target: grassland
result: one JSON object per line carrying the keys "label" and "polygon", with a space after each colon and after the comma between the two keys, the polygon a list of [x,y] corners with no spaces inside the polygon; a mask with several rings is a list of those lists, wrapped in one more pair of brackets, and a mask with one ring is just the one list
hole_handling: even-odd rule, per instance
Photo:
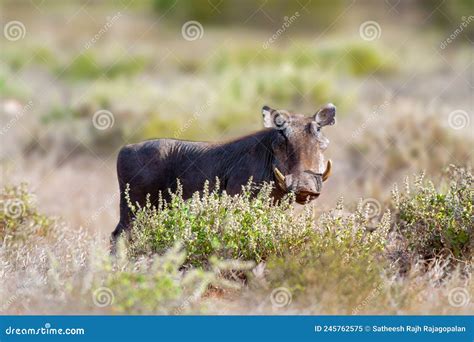
{"label": "grassland", "polygon": [[[74,15],[58,5],[47,7],[48,13],[61,19],[59,23],[46,20],[31,8],[3,0],[6,19],[23,21],[27,32],[23,39],[2,43],[0,90],[2,94],[0,159],[2,171],[0,225],[0,313],[70,314],[74,313],[145,314],[469,314],[473,312],[473,208],[472,61],[468,29],[444,50],[438,46],[456,29],[445,25],[418,29],[423,16],[402,26],[386,10],[380,18],[381,38],[371,41],[360,39],[359,24],[373,18],[357,17],[357,6],[343,16],[340,24],[329,28],[323,15],[305,15],[273,43],[263,46],[281,25],[279,16],[268,28],[249,23],[246,27],[223,26],[206,12],[193,12],[204,24],[203,38],[194,42],[183,39],[180,22],[160,20],[142,1],[128,7],[91,4]],[[131,241],[122,241],[116,258],[109,255],[109,236],[118,221],[118,189],[114,162],[119,148],[127,143],[163,136],[187,139],[222,140],[261,128],[260,108],[265,104],[309,114],[328,101],[338,106],[337,125],[326,130],[331,143],[325,155],[334,161],[334,172],[316,203],[302,207],[288,198],[278,206],[272,204],[265,187],[256,198],[249,197],[249,187],[237,198],[208,192],[185,202],[176,193],[171,204],[136,207]],[[110,113],[104,127],[94,120],[94,114]],[[97,40],[90,40],[104,28],[105,22],[119,16]],[[341,1],[331,9],[337,17],[345,7]],[[439,20],[443,7],[426,20]],[[176,18],[192,9],[177,9]],[[156,1],[158,10],[167,2]]]}

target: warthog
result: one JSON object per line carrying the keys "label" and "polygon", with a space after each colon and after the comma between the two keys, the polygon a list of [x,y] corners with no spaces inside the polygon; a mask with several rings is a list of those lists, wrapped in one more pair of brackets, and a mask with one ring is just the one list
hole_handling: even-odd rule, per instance
{"label": "warthog", "polygon": [[158,139],[124,146],[118,154],[117,169],[120,191],[120,220],[112,236],[113,243],[123,231],[128,231],[132,216],[125,197],[126,184],[130,187],[129,194],[131,202],[144,204],[148,193],[152,202],[157,203],[160,191],[165,200],[169,200],[169,190],[173,191],[177,189],[178,179],[182,186],[184,199],[190,198],[194,192],[202,190],[207,180],[211,189],[215,184],[216,177],[220,182],[220,189],[231,195],[238,194],[251,177],[256,186],[269,182],[274,182],[272,196],[277,201],[290,192],[294,193],[297,202],[303,204],[317,198],[322,190],[322,183],[327,180],[331,172],[331,161],[325,163],[323,153],[330,142],[321,132],[322,127],[335,124],[335,105],[329,104],[320,109],[317,113],[309,117],[284,110],[274,110],[265,105],[262,110],[265,129],[231,141],[222,143],[198,142],[169,139]]}

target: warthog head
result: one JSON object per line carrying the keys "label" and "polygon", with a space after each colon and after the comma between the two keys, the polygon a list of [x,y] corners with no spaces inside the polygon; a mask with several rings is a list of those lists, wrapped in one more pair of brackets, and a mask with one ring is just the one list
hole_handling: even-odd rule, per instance
{"label": "warthog head", "polygon": [[265,127],[275,129],[280,132],[272,144],[274,158],[273,169],[277,188],[285,192],[293,192],[298,203],[302,204],[315,199],[319,196],[322,190],[322,183],[329,178],[332,165],[329,159],[326,164],[323,154],[330,142],[321,131],[322,127],[335,124],[336,107],[332,104],[327,104],[311,117],[282,110],[276,110],[264,105],[262,111]]}

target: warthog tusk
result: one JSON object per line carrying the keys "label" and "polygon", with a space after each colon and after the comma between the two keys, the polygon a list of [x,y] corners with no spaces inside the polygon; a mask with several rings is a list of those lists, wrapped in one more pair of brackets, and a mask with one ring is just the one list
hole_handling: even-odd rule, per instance
{"label": "warthog tusk", "polygon": [[327,166],[325,171],[324,172],[322,176],[322,180],[325,181],[328,179],[331,174],[332,167],[332,163],[331,160],[328,160],[327,162]]}
{"label": "warthog tusk", "polygon": [[279,169],[275,167],[274,170],[275,176],[279,186],[284,190],[286,191],[286,189],[285,176],[281,173]]}

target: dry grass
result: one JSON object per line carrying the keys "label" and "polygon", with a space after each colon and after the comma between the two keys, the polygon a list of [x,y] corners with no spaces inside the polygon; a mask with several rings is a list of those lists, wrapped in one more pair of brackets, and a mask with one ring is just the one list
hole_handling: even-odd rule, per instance
{"label": "dry grass", "polygon": [[[361,201],[354,212],[345,210],[341,200],[336,208],[321,215],[316,222],[309,213],[296,217],[293,209],[285,202],[277,206],[271,205],[265,189],[254,199],[245,194],[232,198],[211,193],[187,202],[175,196],[172,206],[158,211],[149,206],[137,210],[132,244],[122,240],[116,257],[110,256],[107,243],[96,238],[83,229],[71,229],[58,220],[49,218],[38,211],[34,199],[25,186],[6,188],[1,193],[2,212],[0,258],[4,282],[1,288],[3,313],[116,313],[139,314],[234,313],[377,314],[466,314],[473,308],[469,300],[473,293],[472,268],[472,174],[462,169],[452,169],[449,190],[439,190],[418,178],[411,193],[394,192],[393,209],[377,216]],[[248,216],[256,211],[258,215]]]}

